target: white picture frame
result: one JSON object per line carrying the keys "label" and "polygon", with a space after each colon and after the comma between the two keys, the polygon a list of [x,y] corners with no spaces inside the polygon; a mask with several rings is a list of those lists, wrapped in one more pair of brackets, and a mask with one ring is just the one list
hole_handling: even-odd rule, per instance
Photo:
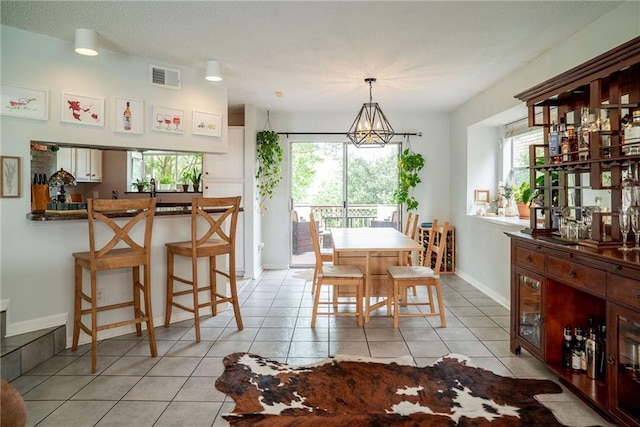
{"label": "white picture frame", "polygon": [[[127,134],[144,134],[144,100],[125,97],[115,97],[113,100],[113,132]],[[129,109],[131,113],[129,125],[125,127],[124,113],[127,107],[127,103],[129,103]]]}
{"label": "white picture frame", "polygon": [[[184,110],[157,106],[153,106],[152,120],[150,124],[152,130],[162,132],[176,134],[184,134]],[[163,121],[159,121],[161,117]]]}
{"label": "white picture frame", "polygon": [[89,126],[94,126],[103,127],[105,122],[104,112],[105,114],[104,98],[81,95],[63,92],[61,96],[61,122]]}
{"label": "white picture frame", "polygon": [[5,198],[20,198],[21,180],[21,172],[20,157],[12,156],[0,156],[0,197]]}
{"label": "white picture frame", "polygon": [[48,121],[48,91],[44,90],[32,89],[24,87],[6,84],[0,84],[1,104],[0,115]]}
{"label": "white picture frame", "polygon": [[193,110],[192,125],[192,134],[213,137],[222,137],[222,119],[221,114]]}

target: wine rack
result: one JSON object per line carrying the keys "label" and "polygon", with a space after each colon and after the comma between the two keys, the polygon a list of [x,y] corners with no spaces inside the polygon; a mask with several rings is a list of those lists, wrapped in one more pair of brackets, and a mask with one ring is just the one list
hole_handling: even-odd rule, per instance
{"label": "wine rack", "polygon": [[[441,267],[440,274],[455,274],[455,231],[454,227],[450,227],[450,231],[447,233],[444,257]],[[418,261],[420,265],[424,265],[433,268],[435,267],[435,259],[431,259],[430,262],[423,262],[423,260],[429,240],[429,235],[431,231],[431,227],[420,227],[418,233],[418,242],[426,249],[418,253]],[[442,233],[436,233],[436,239],[442,239]],[[436,240],[436,245],[440,244],[440,240]]]}

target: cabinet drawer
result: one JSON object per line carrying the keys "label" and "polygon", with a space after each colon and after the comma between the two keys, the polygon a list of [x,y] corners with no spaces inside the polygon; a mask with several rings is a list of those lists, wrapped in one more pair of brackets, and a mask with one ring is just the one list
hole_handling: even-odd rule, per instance
{"label": "cabinet drawer", "polygon": [[607,279],[607,294],[610,299],[615,300],[623,304],[631,306],[640,309],[640,281],[625,277],[608,273]]}
{"label": "cabinet drawer", "polygon": [[552,257],[548,257],[547,262],[547,275],[563,282],[573,287],[585,290],[590,293],[600,296],[606,296],[606,272],[577,263],[567,260]]}
{"label": "cabinet drawer", "polygon": [[517,265],[522,266],[531,270],[540,272],[544,272],[544,259],[545,255],[541,252],[536,251],[534,246],[522,246],[518,245],[515,249],[515,261]]}

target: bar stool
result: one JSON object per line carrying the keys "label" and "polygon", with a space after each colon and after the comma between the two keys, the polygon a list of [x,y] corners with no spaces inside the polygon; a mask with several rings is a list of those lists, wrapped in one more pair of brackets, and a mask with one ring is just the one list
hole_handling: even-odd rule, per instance
{"label": "bar stool", "polygon": [[[97,333],[102,330],[135,324],[137,335],[141,336],[141,324],[146,323],[151,356],[157,356],[157,349],[154,332],[151,302],[150,260],[152,228],[155,211],[156,198],[148,199],[128,199],[106,200],[88,199],[89,251],[74,253],[75,269],[74,324],[72,350],[77,351],[80,329],[91,336],[92,352],[92,373],[97,371]],[[97,271],[132,268],[133,300],[97,307]],[[133,319],[98,325],[96,313],[133,306]],[[83,269],[89,270],[91,279],[89,294],[83,291]],[[108,216],[130,216],[132,212],[136,212],[122,228]],[[144,226],[144,232],[142,245],[130,234],[138,226]],[[105,245],[99,246],[105,239],[101,236],[97,237],[98,229],[107,233],[110,239]],[[91,327],[82,322],[82,316],[90,314]],[[139,278],[141,265],[144,271],[144,279]],[[82,309],[83,301],[89,302],[90,307]],[[142,297],[144,309],[140,306]]]}
{"label": "bar stool", "polygon": [[[199,309],[203,307],[211,307],[212,316],[217,315],[217,304],[231,303],[233,307],[238,330],[243,330],[236,285],[235,242],[238,216],[241,196],[234,197],[210,198],[193,198],[191,209],[191,240],[187,241],[166,243],[167,259],[167,292],[165,322],[164,327],[170,326],[172,310],[174,306],[194,314],[196,338],[196,342],[200,342],[200,320]],[[191,279],[180,277],[174,273],[174,259],[175,255],[191,258]],[[199,257],[207,257],[209,261],[209,284],[199,287],[198,280],[198,261]],[[217,273],[229,280],[231,295],[223,295],[217,291]],[[216,259],[218,255],[229,255],[228,272],[218,269],[216,265]],[[193,298],[192,308],[174,300],[176,296],[191,294]],[[209,301],[199,302],[199,292],[209,291],[210,296]],[[188,286],[185,290],[174,291],[174,281]],[[228,219],[228,234],[223,227]],[[197,227],[204,222],[208,227]],[[215,212],[208,212],[207,209],[214,209]]]}

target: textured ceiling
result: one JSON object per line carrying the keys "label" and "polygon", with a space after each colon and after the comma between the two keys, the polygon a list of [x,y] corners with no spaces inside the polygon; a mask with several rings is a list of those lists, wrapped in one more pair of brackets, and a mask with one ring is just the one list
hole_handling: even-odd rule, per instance
{"label": "textured ceiling", "polygon": [[249,103],[275,111],[357,111],[368,98],[368,87],[364,82],[365,77],[377,77],[372,97],[384,110],[405,111],[450,111],[508,74],[581,29],[621,3],[613,1],[419,1],[415,2],[321,1],[198,1],[1,1],[1,24],[73,42],[75,28],[91,28],[99,33],[100,48],[143,57],[172,66],[204,70],[207,59],[222,61],[231,107]]}

